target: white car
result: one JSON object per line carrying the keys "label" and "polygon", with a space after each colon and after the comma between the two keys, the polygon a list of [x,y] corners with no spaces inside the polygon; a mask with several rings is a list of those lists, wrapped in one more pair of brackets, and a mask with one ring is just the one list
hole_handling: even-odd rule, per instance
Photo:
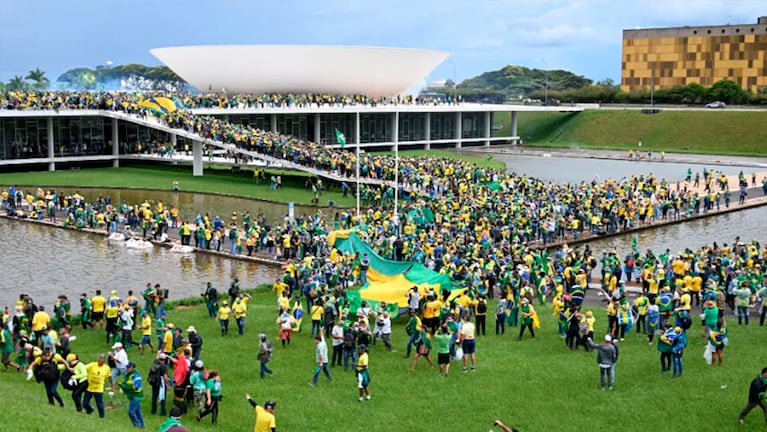
{"label": "white car", "polygon": [[726,105],[724,102],[720,101],[716,101],[706,104],[706,108],[715,109],[722,109],[726,107]]}

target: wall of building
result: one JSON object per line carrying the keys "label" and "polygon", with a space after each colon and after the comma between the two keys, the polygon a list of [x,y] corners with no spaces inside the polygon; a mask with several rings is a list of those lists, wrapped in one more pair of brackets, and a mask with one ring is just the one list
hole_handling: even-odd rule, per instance
{"label": "wall of building", "polygon": [[634,92],[650,89],[654,81],[655,89],[667,88],[695,83],[707,86],[724,79],[732,80],[742,88],[757,93],[767,86],[767,18],[761,17],[758,24],[635,30],[624,30],[623,39],[621,85],[623,91]]}

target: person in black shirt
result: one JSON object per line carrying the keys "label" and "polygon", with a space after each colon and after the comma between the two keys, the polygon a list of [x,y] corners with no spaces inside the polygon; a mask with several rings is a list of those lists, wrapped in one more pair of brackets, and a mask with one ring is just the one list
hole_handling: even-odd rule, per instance
{"label": "person in black shirt", "polygon": [[767,368],[763,368],[760,375],[753,380],[750,385],[747,405],[741,412],[738,418],[739,423],[743,424],[744,418],[751,410],[757,406],[761,408],[765,416],[765,421],[767,421],[767,407],[764,402],[765,392],[767,389]]}

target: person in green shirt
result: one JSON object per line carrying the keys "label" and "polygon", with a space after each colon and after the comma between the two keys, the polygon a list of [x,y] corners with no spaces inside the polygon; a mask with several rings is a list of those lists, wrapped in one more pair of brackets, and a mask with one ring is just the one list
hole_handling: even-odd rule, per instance
{"label": "person in green shirt", "polygon": [[206,382],[206,402],[205,409],[198,414],[196,418],[198,422],[203,418],[210,414],[212,417],[212,424],[216,424],[219,411],[218,404],[221,399],[221,385],[219,372],[215,370],[211,370],[208,375],[208,379]]}
{"label": "person in green shirt", "polygon": [[163,346],[163,342],[164,336],[166,329],[166,313],[162,312],[156,320],[155,325],[155,335],[158,340],[158,348]]}
{"label": "person in green shirt", "polygon": [[122,391],[126,396],[129,401],[128,413],[132,423],[135,427],[144,428],[143,415],[141,409],[141,402],[143,399],[143,384],[141,375],[135,370],[136,366],[134,362],[129,362],[126,366],[126,371],[125,380],[118,383]]}
{"label": "person in green shirt", "polygon": [[430,352],[432,348],[432,344],[428,334],[426,326],[422,326],[420,332],[419,331],[415,340],[416,352],[413,359],[410,370],[414,372],[418,359],[422,357],[426,358],[430,368],[434,366],[430,357]]}
{"label": "person in green shirt", "polygon": [[189,432],[189,429],[183,426],[180,421],[182,416],[181,409],[175,406],[170,409],[169,413],[169,417],[162,423],[157,432]]}
{"label": "person in green shirt", "polygon": [[443,324],[435,336],[438,350],[438,363],[440,375],[446,377],[448,376],[450,363],[450,351],[452,336],[450,331],[447,325]]}

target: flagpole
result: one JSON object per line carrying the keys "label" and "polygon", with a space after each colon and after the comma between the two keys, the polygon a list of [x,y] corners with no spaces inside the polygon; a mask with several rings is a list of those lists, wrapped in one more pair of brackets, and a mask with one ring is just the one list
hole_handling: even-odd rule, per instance
{"label": "flagpole", "polygon": [[359,129],[360,125],[360,116],[358,111],[355,117],[355,141],[357,145],[356,148],[356,180],[357,184],[356,197],[356,213],[359,223],[360,211],[360,133]]}

